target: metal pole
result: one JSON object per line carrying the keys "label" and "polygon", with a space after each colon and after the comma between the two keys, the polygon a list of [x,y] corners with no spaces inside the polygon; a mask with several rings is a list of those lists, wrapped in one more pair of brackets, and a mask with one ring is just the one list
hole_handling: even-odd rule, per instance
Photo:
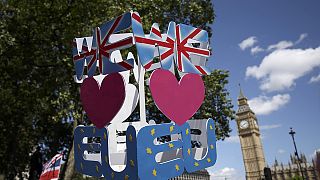
{"label": "metal pole", "polygon": [[293,142],[295,150],[295,154],[298,160],[298,163],[299,169],[301,173],[303,180],[305,179],[304,176],[300,162],[301,162],[299,157],[296,145],[294,136],[296,132],[293,131],[292,127],[290,127],[290,132],[289,133],[292,137]]}

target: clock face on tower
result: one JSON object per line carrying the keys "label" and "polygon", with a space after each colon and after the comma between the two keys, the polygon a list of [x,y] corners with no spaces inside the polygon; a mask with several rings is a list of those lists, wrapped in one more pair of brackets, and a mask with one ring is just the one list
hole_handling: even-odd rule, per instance
{"label": "clock face on tower", "polygon": [[248,128],[249,124],[248,121],[244,120],[242,120],[239,125],[240,127],[240,129],[244,129]]}

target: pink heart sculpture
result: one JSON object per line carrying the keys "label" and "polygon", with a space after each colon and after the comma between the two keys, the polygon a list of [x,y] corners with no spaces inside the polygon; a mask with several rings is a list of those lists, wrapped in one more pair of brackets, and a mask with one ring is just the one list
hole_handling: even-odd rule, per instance
{"label": "pink heart sculpture", "polygon": [[80,98],[82,102],[85,111],[93,124],[98,128],[102,128],[112,120],[121,108],[125,98],[125,89],[124,82],[122,76],[118,73],[113,73],[106,76],[103,80],[100,89],[97,81],[93,78],[86,78],[83,82],[81,86],[80,93]]}
{"label": "pink heart sculpture", "polygon": [[205,92],[205,88],[202,80],[200,76],[196,74],[187,74],[183,76],[179,83],[175,77],[169,70],[158,69],[153,72],[150,79],[150,88],[152,96],[156,104],[160,111],[170,119],[179,125],[181,125],[194,115],[201,105],[204,99]]}

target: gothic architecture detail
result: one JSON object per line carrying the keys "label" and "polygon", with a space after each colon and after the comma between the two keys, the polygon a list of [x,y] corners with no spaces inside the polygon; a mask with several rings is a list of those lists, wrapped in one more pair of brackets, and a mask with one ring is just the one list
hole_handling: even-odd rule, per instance
{"label": "gothic architecture detail", "polygon": [[264,179],[264,169],[266,166],[264,154],[260,136],[260,132],[258,124],[257,119],[254,112],[250,108],[246,98],[243,94],[242,90],[240,88],[240,93],[238,97],[238,110],[236,114],[236,118],[241,147],[246,174],[246,180],[259,180]]}
{"label": "gothic architecture detail", "polygon": [[[246,174],[246,180],[261,180],[265,179],[264,174],[264,169],[266,166],[264,154],[260,136],[260,132],[258,123],[254,112],[250,108],[246,98],[240,87],[240,93],[238,97],[238,109],[236,114],[236,118],[241,147]],[[291,162],[286,165],[275,160],[274,165],[270,167],[273,180],[289,180],[301,177],[301,172],[298,165],[299,161],[293,154],[290,157]],[[320,175],[317,171],[317,166],[320,171],[320,152],[317,152],[314,160],[312,160],[312,163],[308,162],[306,156],[303,154],[300,155],[301,158],[300,163],[302,168],[302,172],[306,180],[320,180]]]}
{"label": "gothic architecture detail", "polygon": [[205,169],[191,173],[184,172],[182,175],[174,178],[171,178],[171,180],[210,180],[210,176],[207,170]]}
{"label": "gothic architecture detail", "polygon": [[319,176],[320,176],[320,151],[316,151],[316,154],[314,158],[315,166]]}
{"label": "gothic architecture detail", "polygon": [[[271,167],[272,177],[273,180],[283,180],[292,179],[296,178],[300,176],[301,178],[301,172],[298,165],[298,160],[294,155],[290,155],[290,161],[286,166],[282,163],[279,164],[277,160],[275,160],[274,165]],[[300,162],[302,170],[303,173],[306,180],[319,180],[319,175],[316,169],[316,164],[314,160],[313,159],[311,163],[307,161],[307,157],[303,154],[300,155],[301,159]]]}

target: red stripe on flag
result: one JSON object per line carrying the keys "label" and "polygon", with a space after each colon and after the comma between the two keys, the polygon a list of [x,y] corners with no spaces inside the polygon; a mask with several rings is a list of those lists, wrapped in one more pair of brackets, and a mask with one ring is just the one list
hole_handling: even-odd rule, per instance
{"label": "red stripe on flag", "polygon": [[181,51],[184,56],[189,60],[190,58],[189,54],[185,51]]}
{"label": "red stripe on flag", "polygon": [[87,66],[88,72],[90,70],[92,65],[93,65],[94,62],[96,62],[96,55],[93,55],[95,56],[91,58],[88,65]]}
{"label": "red stripe on flag", "polygon": [[114,44],[109,44],[106,46],[102,48],[105,51],[109,52],[113,51],[113,50],[118,48],[121,49],[118,47],[122,47],[124,46],[133,44],[132,39],[132,37],[126,39],[113,43]]}
{"label": "red stripe on flag", "polygon": [[139,22],[140,23],[141,23],[141,19],[140,16],[135,13],[132,13],[132,18]]}
{"label": "red stripe on flag", "polygon": [[195,30],[191,33],[185,38],[184,39],[181,43],[182,44],[186,44],[188,39],[191,39],[198,34],[198,33],[202,30],[197,28],[196,30]]}
{"label": "red stripe on flag", "polygon": [[173,49],[172,48],[167,51],[165,53],[161,54],[160,59],[163,60],[169,56],[173,54]]}
{"label": "red stripe on flag", "polygon": [[128,70],[132,68],[132,66],[124,61],[121,62],[117,63]]}
{"label": "red stripe on flag", "polygon": [[184,46],[183,49],[184,50],[188,52],[190,52],[202,55],[209,56],[210,55],[210,51],[209,50],[205,50],[197,48]]}
{"label": "red stripe on flag", "polygon": [[161,38],[161,34],[160,31],[156,30],[158,29],[152,28],[151,31],[153,33],[159,37]]}
{"label": "red stripe on flag", "polygon": [[174,40],[173,40],[169,37],[167,37],[166,41],[171,44],[175,43],[174,42]]}
{"label": "red stripe on flag", "polygon": [[75,61],[82,60],[84,57],[94,55],[96,52],[96,50],[91,50],[90,52],[82,53],[83,54],[73,56],[73,60]]}
{"label": "red stripe on flag", "polygon": [[180,42],[180,27],[178,24],[176,27],[176,37],[177,43],[179,46]]}
{"label": "red stripe on flag", "polygon": [[75,55],[73,58],[74,61],[77,61],[84,58],[86,55],[87,54],[81,54],[79,55]]}
{"label": "red stripe on flag", "polygon": [[50,180],[56,178],[58,178],[59,177],[60,169],[56,169],[58,170],[50,171],[49,171],[41,175],[39,180]]}
{"label": "red stripe on flag", "polygon": [[181,50],[182,46],[180,46],[180,27],[181,26],[177,25],[175,31],[176,29],[176,35],[177,49],[178,53],[177,51],[178,58],[177,56],[178,63],[178,67],[179,71],[182,71],[182,63]]}
{"label": "red stripe on flag", "polygon": [[157,40],[145,38],[144,37],[140,37],[136,36],[135,39],[135,41],[139,43],[153,45],[158,44],[160,46],[168,48],[173,48],[174,46],[174,44],[170,44],[170,43]]}
{"label": "red stripe on flag", "polygon": [[182,71],[182,60],[181,53],[178,52],[177,55],[178,55],[177,60],[178,58],[178,67],[179,71],[183,72]]}
{"label": "red stripe on flag", "polygon": [[204,75],[208,74],[203,70],[203,68],[199,66],[195,66],[197,70],[198,69],[199,70],[201,74],[206,74]]}
{"label": "red stripe on flag", "polygon": [[[101,58],[102,59],[100,51],[101,45],[101,41],[100,28],[98,27],[97,26],[96,31],[97,42],[99,53],[99,71],[101,74],[102,70],[102,62]],[[92,58],[89,65],[88,64],[88,69],[90,69],[93,62],[92,63]],[[94,59],[95,62],[97,59]]]}
{"label": "red stripe on flag", "polygon": [[151,61],[143,67],[146,69],[149,69],[153,63],[153,61]]}
{"label": "red stripe on flag", "polygon": [[103,40],[103,41],[101,45],[105,45],[106,44],[108,39],[109,39],[110,35],[114,33],[114,31],[116,28],[117,26],[118,28],[119,23],[123,16],[121,16],[117,17],[117,18],[113,24],[111,28],[108,32],[106,36]]}

